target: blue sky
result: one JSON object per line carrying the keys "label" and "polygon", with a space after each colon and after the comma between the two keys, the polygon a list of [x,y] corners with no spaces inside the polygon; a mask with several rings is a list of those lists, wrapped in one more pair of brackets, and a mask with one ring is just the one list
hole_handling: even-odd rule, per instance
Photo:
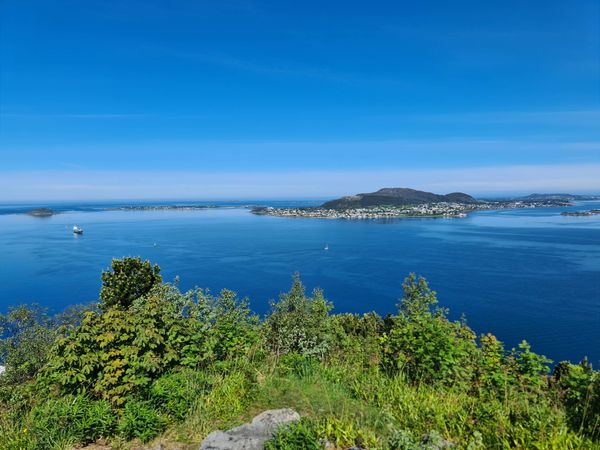
{"label": "blue sky", "polygon": [[58,1],[6,0],[0,5],[0,200],[135,198],[177,198],[324,197],[391,186],[411,186],[439,191],[462,190],[485,194],[547,190],[600,191],[600,119],[600,12],[597,0],[560,1],[280,2],[243,1]]}

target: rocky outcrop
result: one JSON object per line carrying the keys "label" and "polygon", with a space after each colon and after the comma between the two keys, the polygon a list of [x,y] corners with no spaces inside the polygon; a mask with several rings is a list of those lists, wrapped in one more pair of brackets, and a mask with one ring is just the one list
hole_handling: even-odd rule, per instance
{"label": "rocky outcrop", "polygon": [[270,439],[277,428],[283,425],[295,422],[301,419],[299,414],[291,409],[267,410],[253,418],[251,422],[226,431],[216,431],[211,433],[205,438],[200,447],[200,450],[262,450],[266,441]]}

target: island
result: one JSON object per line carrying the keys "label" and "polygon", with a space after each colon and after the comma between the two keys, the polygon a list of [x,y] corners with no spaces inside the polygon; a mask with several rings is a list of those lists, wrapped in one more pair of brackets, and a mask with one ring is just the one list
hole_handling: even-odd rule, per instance
{"label": "island", "polygon": [[166,204],[164,205],[132,205],[122,206],[111,208],[108,210],[119,211],[194,211],[210,209],[233,208],[233,206],[213,205],[202,205],[198,204],[182,205],[173,204],[173,205]]}
{"label": "island", "polygon": [[40,218],[45,217],[49,217],[59,213],[51,209],[47,208],[36,208],[26,212],[25,214],[29,215],[33,217],[38,217]]}
{"label": "island", "polygon": [[376,219],[422,217],[434,217],[465,218],[469,212],[482,210],[572,206],[571,201],[564,198],[522,198],[510,200],[478,200],[469,194],[458,192],[443,195],[407,188],[384,188],[375,192],[358,194],[328,201],[317,207],[280,208],[268,207],[255,207],[251,210],[253,214],[286,217],[335,219]]}
{"label": "island", "polygon": [[545,201],[551,200],[564,201],[589,201],[600,200],[600,195],[592,195],[570,194],[561,193],[547,194],[542,194],[534,193],[524,197],[519,198],[522,200]]}
{"label": "island", "polygon": [[596,215],[600,215],[600,210],[598,209],[592,209],[594,210],[584,211],[578,211],[572,212],[566,211],[561,213],[562,216],[584,217],[587,217]]}

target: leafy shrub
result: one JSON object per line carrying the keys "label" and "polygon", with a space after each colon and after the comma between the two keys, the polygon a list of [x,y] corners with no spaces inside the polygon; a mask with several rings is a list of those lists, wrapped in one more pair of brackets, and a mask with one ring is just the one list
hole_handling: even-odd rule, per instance
{"label": "leafy shrub", "polygon": [[493,334],[488,334],[480,336],[480,351],[478,352],[475,367],[475,378],[481,393],[485,395],[498,395],[505,390],[510,381],[515,381],[511,377],[511,373],[506,363],[503,344]]}
{"label": "leafy shrub", "polygon": [[300,421],[279,428],[276,432],[273,438],[265,443],[265,450],[318,450],[324,448],[321,440],[318,435],[317,430],[313,422],[303,417]]}
{"label": "leafy shrub", "polygon": [[331,316],[332,325],[334,337],[332,340],[332,351],[330,356],[347,364],[355,364],[366,368],[367,367],[379,364],[381,355],[381,337],[385,329],[385,324],[383,319],[375,313],[368,313],[362,315],[346,313]]}
{"label": "leafy shrub", "polygon": [[390,450],[419,450],[420,445],[409,431],[403,430],[395,430],[392,434],[389,439],[388,446]]}
{"label": "leafy shrub", "polygon": [[392,372],[403,371],[411,380],[428,382],[439,381],[447,384],[470,380],[472,367],[470,363],[476,351],[475,336],[471,329],[463,322],[451,322],[446,318],[446,310],[434,307],[437,303],[436,293],[430,289],[426,281],[411,274],[403,283],[404,295],[399,306],[399,315],[390,319],[391,327],[383,337],[384,367]]}
{"label": "leafy shrub", "polygon": [[211,297],[203,294],[202,300],[208,304],[209,313],[207,317],[210,327],[209,334],[213,345],[214,359],[221,360],[238,357],[245,354],[248,350],[258,339],[258,317],[250,311],[247,299],[239,300],[235,292],[223,289],[218,297]]}
{"label": "leafy shrub", "polygon": [[4,450],[35,450],[37,445],[35,438],[27,427],[22,423],[18,423],[11,422],[0,416],[0,448]]}
{"label": "leafy shrub", "polygon": [[345,421],[332,417],[328,417],[318,423],[317,428],[317,434],[323,439],[339,448],[347,448],[355,446],[361,448],[373,448],[378,447],[378,441],[376,436],[371,432],[362,429],[358,427],[351,421]]}
{"label": "leafy shrub", "polygon": [[163,431],[166,426],[166,422],[158,413],[151,403],[134,399],[129,399],[126,404],[121,418],[118,424],[118,431],[125,439],[132,439],[136,438],[144,442],[146,442],[157,436]]}
{"label": "leafy shrub", "polygon": [[157,264],[153,266],[148,260],[142,261],[140,257],[133,258],[129,257],[112,260],[111,270],[103,272],[101,276],[102,284],[100,293],[101,307],[105,309],[116,306],[126,309],[137,299],[146,295],[151,291],[153,287],[161,283],[160,268]]}
{"label": "leafy shrub", "polygon": [[512,356],[516,364],[516,370],[519,376],[524,383],[530,386],[535,386],[540,387],[545,386],[546,382],[543,376],[549,372],[549,365],[552,361],[542,355],[539,355],[531,351],[531,345],[525,340],[518,345],[518,350],[513,349],[511,357]]}
{"label": "leafy shrub", "polygon": [[[127,309],[124,307],[134,294],[138,295],[143,291],[133,289],[128,283],[134,283],[139,271],[160,270],[140,261],[124,264],[114,259],[115,272],[107,279],[112,293],[110,298],[120,298],[121,294],[130,299],[112,306],[105,302],[100,311],[89,311],[83,318],[80,325],[56,340],[45,374],[44,380],[50,384],[56,383],[67,392],[89,391],[118,405],[123,405],[126,397],[133,395],[142,395],[154,380],[177,367],[204,367],[217,359],[232,358],[242,355],[256,341],[258,334],[256,316],[251,314],[246,302],[238,300],[234,292],[224,290],[219,297],[211,297],[200,291],[181,294],[173,285],[155,285],[147,295],[134,299]],[[119,293],[118,288],[124,283],[125,292]],[[134,274],[126,273],[130,268]],[[146,273],[144,280],[151,276]]]}
{"label": "leafy shrub", "polygon": [[20,384],[33,377],[43,366],[47,360],[49,351],[57,335],[57,331],[54,325],[52,318],[48,315],[46,310],[36,305],[29,306],[22,305],[9,309],[8,313],[0,316],[0,363],[6,366],[6,371],[3,375],[2,382],[6,384]]}
{"label": "leafy shrub", "polygon": [[56,382],[68,392],[88,390],[118,405],[123,404],[125,397],[148,386],[154,378],[176,366],[181,355],[185,353],[184,347],[188,337],[181,333],[181,326],[177,321],[178,315],[170,303],[163,301],[159,295],[149,297],[134,315],[129,311],[118,308],[110,308],[100,313],[88,313],[79,328],[68,335],[58,339],[52,353],[46,373],[50,382]]}
{"label": "leafy shrub", "polygon": [[116,415],[106,401],[94,400],[81,395],[67,395],[51,399],[32,409],[27,421],[30,425],[30,433],[36,437],[37,447],[43,449],[50,448],[58,442],[71,443],[82,443],[93,442],[99,438],[112,435],[115,429],[116,421]]}
{"label": "leafy shrub", "polygon": [[326,301],[321,290],[315,289],[311,297],[306,297],[304,287],[297,273],[293,279],[293,284],[289,292],[282,294],[278,302],[271,302],[271,311],[265,320],[266,338],[270,348],[277,356],[292,352],[307,356],[323,357],[329,348],[331,336],[331,327],[329,319],[329,312],[332,308],[331,304]]}
{"label": "leafy shrub", "polygon": [[177,420],[183,420],[197,398],[203,393],[210,388],[210,381],[204,373],[187,369],[180,371],[163,375],[153,383],[150,389],[150,400],[156,409],[164,413]]}
{"label": "leafy shrub", "polygon": [[[388,444],[390,450],[439,450],[447,448],[449,449],[455,447],[452,443],[444,439],[440,433],[434,430],[430,431],[421,438],[417,439],[409,432],[405,430],[398,430],[393,433]],[[484,448],[478,444],[477,438],[467,447],[467,450],[477,450]]]}
{"label": "leafy shrub", "polygon": [[307,377],[314,373],[320,362],[316,358],[296,353],[289,353],[281,357],[279,364],[281,369],[284,373],[291,374],[301,377]]}
{"label": "leafy shrub", "polygon": [[561,401],[565,405],[571,427],[575,430],[596,438],[600,438],[600,376],[598,372],[593,370],[592,366],[586,359],[576,365],[566,362],[561,362],[554,368],[554,379]]}

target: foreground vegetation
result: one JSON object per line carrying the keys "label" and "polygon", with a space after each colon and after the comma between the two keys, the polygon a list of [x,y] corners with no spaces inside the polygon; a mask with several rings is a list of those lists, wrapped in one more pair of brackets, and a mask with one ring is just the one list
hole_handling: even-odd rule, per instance
{"label": "foreground vegetation", "polygon": [[183,293],[173,284],[163,283],[159,268],[137,258],[114,259],[112,269],[103,273],[99,304],[74,308],[52,318],[38,307],[19,306],[0,318],[0,357],[7,370],[0,377],[0,449],[68,449],[103,439],[115,448],[130,448],[158,437],[183,444],[197,444],[211,431],[237,425],[265,409],[291,407],[301,413],[303,421],[277,432],[267,449],[319,449],[327,441],[339,448],[425,449],[451,445],[459,449],[600,449],[600,374],[585,360],[578,364],[559,362],[550,375],[550,361],[532,352],[526,341],[508,352],[492,334],[477,337],[464,321],[451,322],[424,279],[411,275],[403,282],[404,293],[396,314],[383,318],[375,314],[331,314],[332,306],[318,289],[308,296],[297,275],[290,290],[272,303],[270,312],[262,321],[249,310],[248,303],[226,289],[215,297],[201,290]]}

